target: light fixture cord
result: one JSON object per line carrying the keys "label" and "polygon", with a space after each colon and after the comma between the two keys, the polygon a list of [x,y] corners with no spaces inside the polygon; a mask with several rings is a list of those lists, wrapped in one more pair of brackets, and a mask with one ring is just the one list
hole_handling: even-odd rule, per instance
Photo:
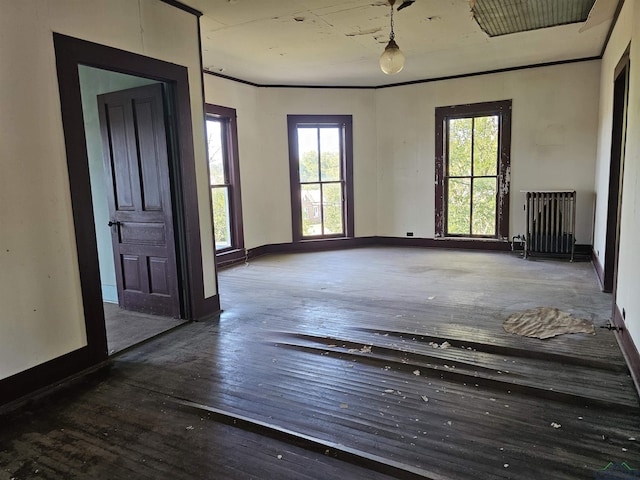
{"label": "light fixture cord", "polygon": [[394,26],[394,18],[393,3],[391,3],[390,8],[390,24],[391,28],[390,33],[390,40],[394,40],[395,39]]}

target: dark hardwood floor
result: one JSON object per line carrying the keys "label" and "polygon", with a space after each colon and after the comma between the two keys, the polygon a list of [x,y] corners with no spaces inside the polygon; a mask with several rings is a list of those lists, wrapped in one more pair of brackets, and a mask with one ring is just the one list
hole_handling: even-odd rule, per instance
{"label": "dark hardwood floor", "polygon": [[218,322],[192,323],[113,358],[110,369],[0,418],[0,479],[48,478],[357,479],[413,478],[444,479],[586,479],[613,461],[640,469],[640,409],[637,395],[612,332],[597,327],[596,335],[576,334],[540,340],[506,334],[501,324],[511,313],[539,306],[553,306],[603,326],[609,319],[612,297],[599,291],[591,264],[534,259],[527,262],[510,254],[404,248],[374,247],[343,251],[266,256],[218,273],[223,313]]}

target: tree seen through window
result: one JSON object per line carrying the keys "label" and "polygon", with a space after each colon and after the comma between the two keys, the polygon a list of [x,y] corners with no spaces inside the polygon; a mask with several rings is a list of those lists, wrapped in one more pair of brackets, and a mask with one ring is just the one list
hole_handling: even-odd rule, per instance
{"label": "tree seen through window", "polygon": [[341,129],[337,127],[306,127],[297,128],[298,138],[299,177],[301,190],[302,237],[344,235],[343,190],[341,163]]}
{"label": "tree seen through window", "polygon": [[447,203],[447,235],[453,235],[494,237],[497,233],[497,207],[499,132],[499,119],[497,115],[466,118],[453,118],[448,120],[448,157],[446,177]]}

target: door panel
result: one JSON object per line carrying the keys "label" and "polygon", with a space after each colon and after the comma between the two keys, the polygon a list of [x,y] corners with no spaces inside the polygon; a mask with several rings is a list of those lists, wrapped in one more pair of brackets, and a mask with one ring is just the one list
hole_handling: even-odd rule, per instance
{"label": "door panel", "polygon": [[131,255],[122,255],[122,271],[124,285],[124,289],[131,291],[142,291],[139,261],[139,256]]}
{"label": "door panel", "polygon": [[146,223],[128,222],[121,225],[119,230],[121,244],[143,245],[161,245],[166,243],[165,225],[158,223]]}
{"label": "door panel", "polygon": [[[136,112],[137,126],[145,126],[148,128],[139,128],[138,132],[138,136],[142,183],[142,208],[146,211],[162,211],[163,207],[162,200],[162,181],[156,160],[158,155],[158,151],[157,139],[155,134],[158,128],[161,128],[164,133],[164,125],[160,126],[157,125],[153,114],[153,105],[148,101],[141,101],[136,104]],[[164,148],[166,152],[166,146]]]}
{"label": "door panel", "polygon": [[106,175],[108,183],[109,204],[111,220],[110,224],[118,287],[119,305],[125,309],[166,316],[180,317],[180,308],[169,172],[164,113],[162,84],[155,84],[98,96]]}
{"label": "door panel", "polygon": [[118,210],[134,210],[133,199],[134,196],[132,190],[130,166],[128,159],[126,127],[125,120],[125,109],[116,105],[109,108],[109,135],[110,133],[109,147],[111,147],[111,155],[105,160],[109,162],[109,167],[111,171],[111,175],[114,180],[116,208]]}
{"label": "door panel", "polygon": [[150,292],[154,294],[165,295],[169,295],[169,286],[166,280],[168,277],[168,267],[166,258],[150,257],[148,259],[148,267],[150,274],[149,278],[150,280]]}

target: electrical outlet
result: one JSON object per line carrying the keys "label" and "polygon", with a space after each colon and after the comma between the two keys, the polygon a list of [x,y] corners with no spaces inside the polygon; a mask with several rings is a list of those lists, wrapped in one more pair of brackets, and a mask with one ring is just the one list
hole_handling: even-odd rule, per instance
{"label": "electrical outlet", "polygon": [[413,237],[414,235],[414,233],[412,232],[407,232],[406,235],[408,237]]}

